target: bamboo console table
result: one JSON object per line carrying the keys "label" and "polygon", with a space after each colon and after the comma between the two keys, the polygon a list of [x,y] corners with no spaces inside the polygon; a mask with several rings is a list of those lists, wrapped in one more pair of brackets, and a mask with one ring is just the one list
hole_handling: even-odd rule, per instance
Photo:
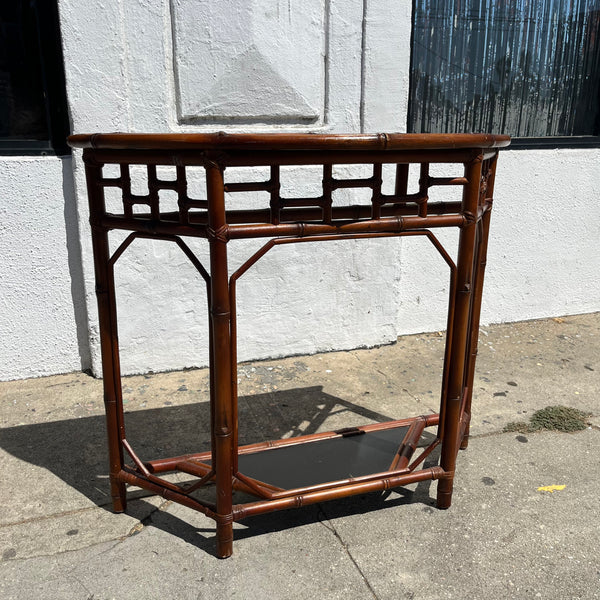
{"label": "bamboo console table", "polygon": [[[69,144],[84,150],[92,232],[109,447],[111,492],[115,511],[126,510],[126,484],[141,487],[204,513],[216,521],[217,556],[226,558],[232,554],[233,522],[254,515],[429,480],[437,480],[437,507],[450,507],[458,448],[467,446],[483,281],[497,151],[510,144],[509,136],[414,134],[335,135],[297,134],[102,134],[70,136]],[[275,245],[342,239],[378,238],[388,236],[425,236],[448,264],[450,275],[448,320],[439,414],[406,419],[238,447],[236,321],[236,281]],[[176,242],[206,282],[209,310],[211,444],[208,452],[142,462],[128,441],[124,427],[113,266],[132,241],[140,237]],[[322,194],[311,198],[283,198],[280,192],[281,166],[310,165],[322,169]],[[230,242],[246,238],[266,238],[265,245],[231,275],[226,261]],[[261,191],[268,200],[263,208],[226,210],[225,197],[252,191]],[[367,205],[335,206],[333,191],[342,188],[369,188],[372,198]],[[227,167],[269,167],[268,181],[227,182]],[[187,168],[204,167],[207,198],[189,198]],[[438,240],[433,231],[447,227],[460,229],[456,263]],[[371,177],[344,179],[334,177],[333,165],[370,165]],[[207,239],[211,263],[206,269],[183,240],[187,236]],[[146,195],[132,194],[131,165],[142,165],[149,189]],[[455,185],[460,191],[456,201],[430,201],[430,188]],[[382,193],[382,167],[385,163],[395,165],[394,193]],[[430,165],[438,162],[460,166],[453,177],[430,177]],[[109,231],[122,230],[132,232],[111,255],[109,248]],[[118,211],[106,209],[105,189],[116,188],[121,201]],[[197,489],[214,483],[216,500],[208,503],[193,496]],[[164,189],[177,192],[177,207],[166,212],[161,196]],[[177,470],[195,478],[192,483],[175,484],[163,476]],[[174,166],[175,179],[166,181],[157,176],[157,165]],[[419,168],[418,191],[408,193],[409,168]],[[253,495],[254,501],[233,505],[234,489]],[[435,441],[416,449],[426,427],[435,430]],[[425,468],[424,461],[440,445],[439,465]],[[292,467],[300,461],[316,467],[303,472]],[[117,170],[117,176],[107,174],[106,165]],[[284,466],[284,477],[276,467]]]}

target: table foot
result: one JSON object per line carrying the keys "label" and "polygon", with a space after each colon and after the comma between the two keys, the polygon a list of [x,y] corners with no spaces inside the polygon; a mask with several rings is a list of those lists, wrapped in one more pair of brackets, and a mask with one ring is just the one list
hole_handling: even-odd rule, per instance
{"label": "table foot", "polygon": [[127,503],[126,484],[123,482],[113,482],[111,486],[113,508],[113,512],[117,513],[121,513],[126,512],[127,507]]}
{"label": "table foot", "polygon": [[468,421],[460,444],[460,449],[463,450],[467,448],[468,446],[470,434],[470,429]]}
{"label": "table foot", "polygon": [[437,495],[437,508],[444,510],[450,508],[452,499],[453,481],[448,479],[442,479],[438,482]]}
{"label": "table foot", "polygon": [[232,555],[233,547],[233,522],[227,523],[217,523],[216,530],[216,553],[218,558],[227,558]]}

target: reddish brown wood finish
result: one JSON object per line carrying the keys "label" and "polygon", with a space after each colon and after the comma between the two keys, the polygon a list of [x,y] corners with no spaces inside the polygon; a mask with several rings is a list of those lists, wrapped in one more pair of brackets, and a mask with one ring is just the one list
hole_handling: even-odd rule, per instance
{"label": "reddish brown wood finish", "polygon": [[[479,135],[381,135],[237,134],[103,134],[71,136],[70,145],[84,149],[97,288],[107,424],[111,490],[115,511],[126,510],[126,484],[139,486],[200,511],[216,521],[217,556],[226,558],[232,551],[234,521],[257,514],[399,486],[419,481],[438,479],[437,507],[450,507],[458,448],[467,446],[480,309],[497,150],[511,143],[507,136]],[[426,236],[450,268],[447,334],[439,414],[344,430],[238,447],[236,321],[236,282],[270,250],[281,244],[395,236]],[[176,242],[206,281],[209,312],[211,451],[142,463],[126,438],[120,378],[114,264],[137,236]],[[400,428],[405,433],[386,470],[286,489],[253,478],[240,471],[238,457],[270,452],[277,448],[307,449],[306,445]],[[322,165],[322,195],[312,198],[281,198],[280,170],[283,165]],[[227,267],[228,244],[236,239],[266,237],[266,243],[229,278]],[[268,181],[227,183],[225,178],[228,166],[269,166]],[[252,191],[265,193],[268,199],[264,208],[226,210],[225,197]],[[334,189],[371,189],[370,205],[335,206]],[[191,166],[205,167],[207,198],[189,198],[186,169]],[[457,227],[460,231],[457,264],[434,235],[435,228]],[[182,239],[182,235],[206,238],[210,248],[210,275]],[[130,165],[146,165],[149,194],[137,197],[131,193]],[[333,164],[372,164],[371,176],[342,179],[334,177]],[[460,201],[434,202],[430,191],[438,186],[458,187],[463,191]],[[450,177],[431,177],[432,163],[461,164],[464,172]],[[384,164],[396,164],[394,194],[381,193]],[[120,189],[123,209],[108,213],[105,203],[105,188]],[[115,228],[132,232],[112,255],[109,251],[109,232]],[[170,483],[159,475],[176,470],[198,478],[188,485]],[[161,209],[161,190],[177,191],[178,211]],[[215,483],[216,502],[200,501],[191,494],[200,487]],[[436,428],[436,439],[415,456],[424,428]],[[163,182],[157,174],[157,165],[175,165],[176,180]],[[409,172],[412,164],[419,164],[419,189],[409,194]],[[255,502],[233,505],[234,488],[257,497]],[[439,466],[421,468],[438,444],[442,446]],[[119,165],[119,177],[104,177],[104,164]]]}
{"label": "reddish brown wood finish", "polygon": [[394,150],[403,149],[411,151],[425,149],[437,150],[501,148],[510,145],[510,137],[503,135],[479,134],[411,134],[389,133],[363,134],[303,134],[283,133],[241,134],[218,132],[205,134],[149,134],[127,133],[87,134],[72,135],[68,141],[71,146],[80,148],[141,150],[158,149],[170,151],[179,150],[267,150],[303,150],[316,151],[339,150]]}

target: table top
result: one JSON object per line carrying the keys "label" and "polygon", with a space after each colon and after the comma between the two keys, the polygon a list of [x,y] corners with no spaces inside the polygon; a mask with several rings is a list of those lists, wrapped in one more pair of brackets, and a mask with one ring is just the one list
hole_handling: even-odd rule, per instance
{"label": "table top", "polygon": [[214,133],[111,133],[75,134],[68,138],[69,146],[79,148],[130,150],[297,150],[325,151],[330,150],[444,150],[478,148],[497,148],[508,147],[511,138],[507,135],[481,134],[414,134],[392,133],[357,134],[268,133],[234,133],[216,132]]}

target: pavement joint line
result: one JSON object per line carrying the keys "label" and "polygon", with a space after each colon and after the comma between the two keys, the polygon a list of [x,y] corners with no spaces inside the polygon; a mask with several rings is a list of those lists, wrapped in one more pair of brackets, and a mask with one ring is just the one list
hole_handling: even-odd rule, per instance
{"label": "pavement joint line", "polygon": [[[334,525],[329,518],[323,506],[320,503],[318,512],[319,516],[319,521],[326,529],[330,531],[337,540],[352,563],[358,572],[372,596],[373,596],[374,600],[379,600],[379,598],[372,586],[350,551],[348,544],[344,542]],[[327,523],[321,518],[321,514],[327,521]]]}
{"label": "pavement joint line", "polygon": [[[124,541],[118,537],[117,539],[100,541],[84,546],[76,548],[58,551],[50,553],[43,553],[22,557],[15,556],[17,557],[1,560],[0,564],[12,562],[24,562],[40,558],[60,556],[63,555],[79,552],[84,549],[87,549],[104,544],[111,544],[110,548],[104,550],[95,556],[100,556],[108,552]],[[62,572],[67,575],[71,572]]]}
{"label": "pavement joint line", "polygon": [[94,505],[94,506],[62,512],[25,519],[18,521],[2,524],[0,524],[0,529],[47,520],[92,511],[98,509],[104,509],[103,505]]}
{"label": "pavement joint line", "polygon": [[[98,509],[106,510],[106,507],[112,506],[112,501],[108,501],[108,502],[96,504],[92,506],[75,509],[69,511],[53,513],[52,514],[39,516],[8,523],[0,524],[0,529],[31,523],[33,523],[66,516],[92,511]],[[142,500],[146,498],[157,496],[156,494],[149,493],[145,493],[142,495],[127,498],[130,503],[138,500]],[[170,501],[166,501],[157,508],[161,508]]]}

